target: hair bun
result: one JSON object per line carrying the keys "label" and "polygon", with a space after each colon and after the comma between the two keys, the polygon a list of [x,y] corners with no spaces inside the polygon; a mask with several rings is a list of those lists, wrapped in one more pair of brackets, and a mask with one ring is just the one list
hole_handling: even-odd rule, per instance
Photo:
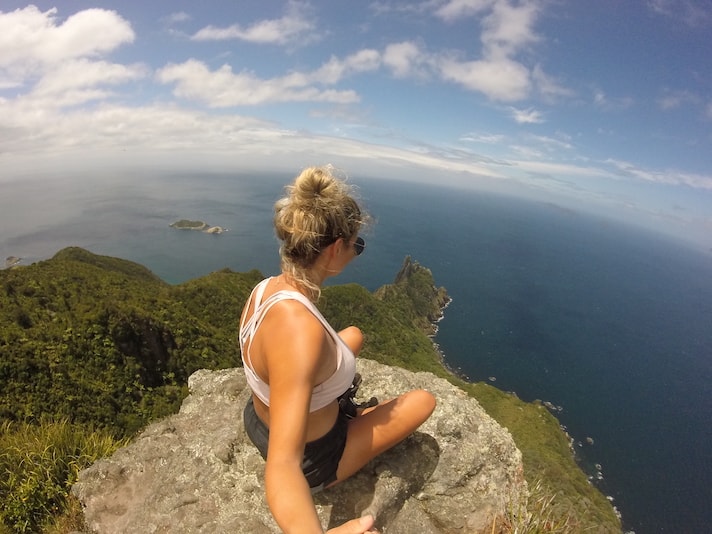
{"label": "hair bun", "polygon": [[290,192],[293,200],[300,204],[304,203],[308,204],[313,201],[321,199],[327,199],[333,196],[336,180],[330,173],[328,168],[312,167],[304,170],[295,180]]}
{"label": "hair bun", "polygon": [[286,189],[286,196],[274,204],[274,220],[275,232],[281,243],[280,251],[283,271],[289,273],[292,278],[309,290],[310,294],[318,295],[319,288],[310,281],[308,271],[324,249],[339,238],[350,239],[356,236],[364,221],[364,215],[352,195],[352,188],[343,180],[333,174],[333,166],[305,168]]}

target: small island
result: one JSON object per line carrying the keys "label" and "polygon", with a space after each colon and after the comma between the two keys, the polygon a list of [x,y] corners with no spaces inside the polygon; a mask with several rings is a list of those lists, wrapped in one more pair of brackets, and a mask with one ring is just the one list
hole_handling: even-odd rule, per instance
{"label": "small island", "polygon": [[169,225],[170,227],[182,230],[196,230],[211,234],[220,234],[228,230],[219,226],[212,226],[203,221],[197,220],[182,219]]}

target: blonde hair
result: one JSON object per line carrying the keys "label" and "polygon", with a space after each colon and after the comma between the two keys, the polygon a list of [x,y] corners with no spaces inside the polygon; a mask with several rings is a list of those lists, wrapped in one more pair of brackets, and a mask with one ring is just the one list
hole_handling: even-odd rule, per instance
{"label": "blonde hair", "polygon": [[307,292],[311,300],[316,301],[320,295],[320,288],[310,277],[310,271],[322,250],[340,238],[349,240],[356,236],[365,220],[365,216],[353,196],[353,189],[342,180],[334,176],[332,166],[310,167],[303,170],[290,185],[285,187],[286,196],[277,201],[274,206],[274,224],[277,237],[281,241],[280,254],[282,271],[292,278],[299,287]]}

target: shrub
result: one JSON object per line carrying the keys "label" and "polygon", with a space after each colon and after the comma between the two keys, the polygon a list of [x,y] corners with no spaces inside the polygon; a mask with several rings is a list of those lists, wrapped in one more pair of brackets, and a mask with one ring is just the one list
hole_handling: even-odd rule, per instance
{"label": "shrub", "polygon": [[52,517],[67,513],[69,492],[80,470],[99,458],[110,454],[126,442],[114,439],[108,432],[95,430],[70,423],[66,420],[55,422],[44,420],[39,425],[3,423],[0,427],[0,522],[13,533],[38,532]]}

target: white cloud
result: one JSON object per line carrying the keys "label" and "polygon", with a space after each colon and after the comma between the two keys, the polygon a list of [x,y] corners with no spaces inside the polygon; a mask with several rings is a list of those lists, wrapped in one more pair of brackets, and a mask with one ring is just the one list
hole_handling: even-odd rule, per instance
{"label": "white cloud", "polygon": [[8,157],[4,162],[8,163],[41,150],[43,159],[63,154],[69,160],[103,156],[108,160],[125,159],[126,155],[121,150],[129,150],[133,153],[149,153],[155,150],[167,150],[177,157],[186,149],[209,152],[232,150],[235,142],[244,142],[251,137],[255,139],[262,138],[270,129],[276,137],[279,129],[263,121],[232,114],[228,116],[219,116],[168,106],[142,106],[134,107],[106,104],[101,104],[91,109],[77,108],[60,112],[50,109],[39,110],[29,102],[21,101],[10,104],[0,102],[0,114],[3,118],[3,127],[0,131],[0,144]]}
{"label": "white cloud", "polygon": [[[357,102],[360,97],[352,90],[339,91],[314,87],[320,82],[310,74],[294,73],[271,79],[261,79],[248,72],[234,73],[229,65],[225,65],[211,72],[205,63],[192,59],[180,64],[169,64],[157,72],[157,79],[163,83],[175,83],[174,94],[178,97],[200,101],[211,107],[217,108],[265,104],[271,102],[316,102],[349,103]],[[331,70],[341,70],[332,65]],[[327,81],[333,84],[333,78]]]}
{"label": "white cloud", "polygon": [[539,150],[530,146],[520,145],[513,145],[509,147],[513,151],[523,157],[531,159],[544,159],[544,154]]}
{"label": "white cloud", "polygon": [[383,64],[390,68],[395,78],[418,77],[425,77],[427,74],[428,55],[415,43],[411,41],[391,44],[386,47],[383,53]]}
{"label": "white cloud", "polygon": [[709,26],[712,22],[712,7],[708,0],[649,0],[648,5],[651,10],[657,14],[681,21],[686,25],[693,28],[697,28]]}
{"label": "white cloud", "polygon": [[601,90],[594,90],[593,103],[599,108],[606,111],[618,111],[630,108],[634,104],[634,100],[629,97],[624,97],[610,98]]}
{"label": "white cloud", "polygon": [[481,92],[491,99],[501,101],[515,101],[523,99],[528,95],[530,85],[529,70],[520,63],[505,58],[497,60],[482,60],[463,62],[445,58],[437,63],[443,79],[457,83],[470,90]]}
{"label": "white cloud", "polygon": [[44,100],[44,105],[55,106],[77,105],[92,100],[101,99],[110,95],[106,92],[95,88],[100,86],[121,84],[141,78],[147,75],[147,69],[141,65],[127,66],[99,61],[90,61],[86,59],[79,59],[58,64],[56,68],[49,70],[36,85],[34,89],[27,98],[37,103]]}
{"label": "white cloud", "polygon": [[518,168],[530,173],[544,174],[571,178],[576,176],[587,177],[611,177],[611,173],[604,169],[594,166],[575,165],[548,161],[533,161],[528,160],[524,161],[516,161],[515,163]]}
{"label": "white cloud", "polygon": [[333,57],[313,73],[304,75],[305,83],[335,84],[348,75],[377,70],[381,64],[381,56],[378,51],[371,49],[364,49],[348,56],[343,60]]}
{"label": "white cloud", "polygon": [[27,78],[37,76],[46,68],[62,61],[86,57],[97,57],[113,50],[122,44],[133,42],[135,35],[129,23],[115,12],[101,9],[90,9],[79,12],[69,17],[63,23],[58,24],[56,7],[43,13],[33,5],[7,13],[0,13],[0,79],[5,87],[24,83]]}
{"label": "white cloud", "polygon": [[420,45],[412,41],[390,44],[383,52],[383,62],[397,78],[413,77],[426,78],[433,74],[445,81],[455,83],[470,91],[480,92],[492,101],[512,102],[521,100],[530,96],[535,83],[539,94],[548,100],[563,96],[571,96],[572,92],[552,77],[547,75],[539,65],[531,69],[517,58],[528,47],[541,40],[534,27],[543,5],[542,0],[533,0],[517,3],[507,0],[430,0],[425,2],[409,3],[407,9],[402,3],[376,4],[378,13],[405,12],[421,13],[428,10],[445,22],[452,23],[472,17],[479,18],[482,28],[479,33],[482,44],[482,51],[479,58],[472,60],[464,59],[461,53],[451,51],[429,52]]}
{"label": "white cloud", "polygon": [[[308,132],[280,129],[277,125],[238,115],[215,115],[168,106],[131,107],[110,105],[102,105],[90,110],[84,109],[46,115],[40,119],[29,115],[29,110],[14,106],[4,107],[0,101],[0,113],[17,126],[13,135],[3,139],[6,132],[0,129],[0,142],[13,156],[4,159],[5,176],[12,177],[12,169],[85,169],[133,166],[142,167],[160,165],[162,169],[199,169],[218,168],[227,169],[262,168],[267,164],[271,170],[287,167],[293,169],[316,162],[330,161],[380,175],[387,171],[395,178],[403,178],[403,168],[417,168],[427,176],[425,169],[446,170],[450,173],[466,173],[497,178],[502,176],[480,162],[470,160],[452,161],[430,153],[419,153],[394,147],[364,143],[352,139],[315,135]],[[42,157],[37,159],[35,152],[42,145]]]}
{"label": "white cloud", "polygon": [[512,117],[517,123],[522,124],[539,124],[545,122],[541,112],[532,108],[525,109],[521,109],[510,107],[509,110]]}
{"label": "white cloud", "polygon": [[436,16],[448,22],[451,22],[466,17],[478,14],[487,9],[492,5],[495,0],[450,0],[443,5],[438,6],[435,12]]}
{"label": "white cloud", "polygon": [[[284,44],[296,42],[315,28],[314,18],[309,16],[308,4],[297,2],[288,2],[287,12],[282,18],[262,20],[247,27],[236,24],[224,28],[209,26],[202,29],[193,35],[192,39],[197,41],[220,40],[229,40],[236,39],[263,44]],[[309,40],[314,39],[311,35]]]}
{"label": "white cloud", "polygon": [[538,41],[539,37],[534,31],[533,26],[539,13],[539,5],[535,2],[526,2],[520,5],[514,6],[507,0],[498,0],[494,5],[491,13],[483,19],[483,31],[481,37],[487,57],[509,57],[520,51],[524,46]]}
{"label": "white cloud", "polygon": [[568,140],[563,140],[546,136],[541,136],[531,135],[526,138],[545,147],[547,151],[559,151],[562,149],[567,150],[571,150],[575,147]]}
{"label": "white cloud", "polygon": [[574,95],[573,91],[562,85],[556,80],[545,73],[540,65],[536,65],[532,72],[532,78],[539,92],[545,100],[552,101],[559,97],[569,97]]}
{"label": "white cloud", "polygon": [[169,25],[177,24],[189,21],[192,17],[187,13],[182,11],[173,13],[164,18],[165,22]]}
{"label": "white cloud", "polygon": [[[521,100],[529,96],[533,80],[528,67],[515,58],[527,47],[539,41],[540,37],[533,29],[541,9],[540,2],[534,0],[514,5],[510,0],[452,0],[437,9],[435,13],[439,17],[450,22],[463,17],[476,15],[481,17],[482,30],[480,36],[482,44],[482,58],[471,61],[459,61],[451,57],[438,60],[439,69],[443,79],[457,83],[470,90],[481,92],[491,100],[509,102]],[[540,91],[550,97],[565,91],[539,69],[535,74],[534,78],[539,84]]]}
{"label": "white cloud", "polygon": [[194,59],[178,64],[169,64],[157,72],[157,79],[162,83],[175,83],[174,94],[182,98],[193,99],[215,108],[256,105],[278,102],[325,102],[341,104],[355,103],[360,100],[359,96],[354,90],[335,90],[326,87],[336,84],[346,77],[355,74],[377,70],[381,64],[381,56],[377,50],[365,49],[341,59],[333,57],[319,68],[310,72],[291,72],[283,76],[269,79],[263,79],[250,72],[234,73],[229,65],[225,65],[212,72],[205,63]]}
{"label": "white cloud", "polygon": [[699,97],[689,91],[685,90],[672,91],[668,90],[657,100],[658,106],[663,110],[668,110],[677,109],[686,104],[695,104],[699,103]]}
{"label": "white cloud", "polygon": [[661,184],[672,185],[683,185],[699,189],[705,189],[712,190],[712,175],[705,175],[694,173],[689,173],[673,170],[665,170],[655,171],[641,168],[634,164],[626,161],[611,159],[607,159],[606,163],[610,164],[620,176],[629,177],[644,181]]}
{"label": "white cloud", "polygon": [[664,110],[669,110],[679,108],[682,104],[682,100],[679,95],[666,95],[659,98],[658,103],[659,107]]}
{"label": "white cloud", "polygon": [[489,144],[499,144],[505,140],[505,136],[501,134],[479,133],[471,133],[465,135],[460,138],[461,141]]}

